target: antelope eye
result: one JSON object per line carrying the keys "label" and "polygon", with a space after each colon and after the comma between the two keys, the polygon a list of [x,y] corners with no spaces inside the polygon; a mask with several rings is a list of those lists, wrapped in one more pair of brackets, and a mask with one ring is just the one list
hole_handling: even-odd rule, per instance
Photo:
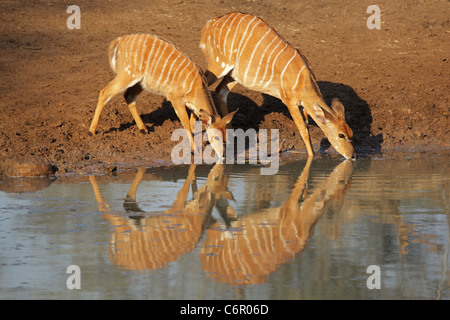
{"label": "antelope eye", "polygon": [[342,139],[346,138],[345,137],[344,134],[340,133],[339,133],[338,137]]}
{"label": "antelope eye", "polygon": [[219,137],[219,136],[215,136],[214,138],[217,142],[218,141],[220,140]]}

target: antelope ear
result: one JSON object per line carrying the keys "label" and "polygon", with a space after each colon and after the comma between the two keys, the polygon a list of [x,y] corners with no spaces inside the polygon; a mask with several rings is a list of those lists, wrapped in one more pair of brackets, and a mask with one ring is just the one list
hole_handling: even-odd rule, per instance
{"label": "antelope ear", "polygon": [[233,117],[236,113],[238,110],[237,108],[236,110],[228,114],[221,119],[226,123],[224,124],[226,124],[230,123]]}
{"label": "antelope ear", "polygon": [[345,110],[344,106],[340,100],[336,98],[335,97],[332,101],[331,107],[338,117],[345,120]]}
{"label": "antelope ear", "polygon": [[329,121],[326,118],[325,111],[318,104],[314,102],[313,104],[314,110],[314,112],[317,118],[322,124],[325,124]]}
{"label": "antelope ear", "polygon": [[199,114],[199,118],[202,122],[202,124],[206,127],[210,127],[215,121],[214,116],[210,115],[206,110],[202,109],[200,109]]}

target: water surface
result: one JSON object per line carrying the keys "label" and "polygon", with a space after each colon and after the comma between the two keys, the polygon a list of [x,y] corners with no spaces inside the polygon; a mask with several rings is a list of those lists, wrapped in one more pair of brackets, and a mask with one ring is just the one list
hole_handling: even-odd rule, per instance
{"label": "water surface", "polygon": [[[67,179],[11,179],[0,181],[0,299],[449,299],[450,187],[449,153],[421,153],[376,155],[352,161],[326,156],[318,157],[311,161],[293,156],[287,157],[275,176],[262,176],[257,165],[184,166],[173,168],[138,168],[113,174]],[[80,266],[81,289],[67,289],[67,268],[72,265]],[[379,266],[381,289],[369,289],[367,268],[372,265]]]}

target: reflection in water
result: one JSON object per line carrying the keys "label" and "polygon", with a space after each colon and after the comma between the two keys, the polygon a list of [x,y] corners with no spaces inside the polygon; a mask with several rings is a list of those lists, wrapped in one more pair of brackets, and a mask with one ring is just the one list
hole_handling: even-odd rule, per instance
{"label": "reflection in water", "polygon": [[291,261],[297,253],[303,250],[312,233],[314,225],[321,216],[328,206],[338,205],[350,186],[350,179],[353,169],[352,161],[346,161],[339,164],[330,175],[312,194],[308,194],[308,180],[311,162],[310,157],[287,200],[282,206],[258,211],[231,222],[228,227],[217,221],[207,232],[207,236],[201,254],[202,267],[216,280],[227,283],[256,284],[266,282],[266,276],[274,272],[281,264]]}
{"label": "reflection in water", "polygon": [[26,177],[22,178],[9,178],[4,180],[0,180],[0,192],[2,191],[8,193],[33,193],[44,189],[49,187],[55,180],[50,177]]}
{"label": "reflection in water", "polygon": [[[93,187],[100,210],[114,228],[110,244],[110,258],[113,263],[125,269],[141,270],[161,268],[166,266],[170,262],[177,260],[181,255],[194,249],[200,238],[205,221],[210,214],[218,198],[228,195],[225,189],[227,184],[223,174],[224,165],[217,164],[210,172],[206,184],[196,191],[195,173],[196,165],[191,165],[188,175],[176,197],[171,207],[162,214],[148,217],[142,215],[125,218],[112,212],[103,199],[95,177],[91,175],[90,180]],[[127,195],[124,205],[126,209],[136,209],[141,212],[135,200],[136,191],[144,173],[144,169],[139,169]],[[194,199],[186,201],[192,185],[194,192]]]}
{"label": "reflection in water", "polygon": [[[312,160],[310,157],[286,201],[281,207],[260,209],[256,212],[238,217],[234,209],[228,202],[234,198],[227,188],[229,178],[224,165],[218,163],[210,170],[205,184],[197,190],[195,174],[196,165],[191,165],[186,179],[170,208],[161,214],[145,217],[136,202],[136,193],[138,186],[144,175],[144,169],[139,169],[127,195],[124,206],[127,211],[142,214],[126,217],[113,213],[102,197],[95,175],[90,177],[99,209],[114,228],[110,242],[110,258],[113,263],[125,269],[144,270],[162,268],[197,246],[203,230],[207,229],[204,244],[200,252],[200,258],[203,270],[217,281],[228,283],[253,284],[266,282],[266,276],[274,272],[282,264],[291,261],[297,253],[303,250],[312,233],[314,224],[330,206],[339,206],[350,185],[350,180],[353,170],[353,162],[345,161],[339,164],[325,181],[311,193],[308,192],[308,179]],[[214,219],[211,215],[214,207],[220,215]],[[187,199],[191,186],[193,190],[193,200]]]}
{"label": "reflection in water", "polygon": [[[92,177],[45,179],[0,179],[0,298],[7,299],[308,299],[450,299],[450,153],[434,153],[415,153],[374,156],[343,163],[334,158],[320,157],[310,162],[292,155],[283,161],[277,176],[261,176],[259,166],[244,165],[208,166],[122,170],[117,173]],[[82,273],[82,290],[68,290],[66,268],[74,264],[79,265]],[[381,270],[381,290],[368,290],[366,283],[369,276],[366,271],[369,265],[378,265]]]}

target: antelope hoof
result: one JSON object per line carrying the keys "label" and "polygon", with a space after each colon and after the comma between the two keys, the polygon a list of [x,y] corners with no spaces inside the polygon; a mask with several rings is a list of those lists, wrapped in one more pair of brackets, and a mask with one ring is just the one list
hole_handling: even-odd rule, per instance
{"label": "antelope hoof", "polygon": [[95,136],[95,132],[89,132],[89,136]]}

